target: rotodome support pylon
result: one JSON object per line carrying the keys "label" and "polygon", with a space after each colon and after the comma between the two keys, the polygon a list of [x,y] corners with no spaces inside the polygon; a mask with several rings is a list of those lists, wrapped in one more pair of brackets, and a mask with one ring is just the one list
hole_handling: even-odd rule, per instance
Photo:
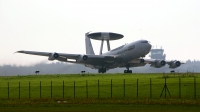
{"label": "rotodome support pylon", "polygon": [[107,48],[109,52],[110,50],[110,40],[117,40],[122,38],[125,37],[121,34],[109,32],[96,32],[94,33],[90,33],[87,35],[89,38],[97,40],[101,40],[100,53],[98,54],[102,54],[104,41],[105,39],[107,42]]}

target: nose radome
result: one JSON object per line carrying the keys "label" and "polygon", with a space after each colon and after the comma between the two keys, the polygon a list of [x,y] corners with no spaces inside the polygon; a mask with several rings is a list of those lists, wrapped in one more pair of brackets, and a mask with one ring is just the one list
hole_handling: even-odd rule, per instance
{"label": "nose radome", "polygon": [[149,46],[150,50],[152,46],[150,43]]}
{"label": "nose radome", "polygon": [[147,50],[148,48],[148,52],[150,52],[152,45],[148,43],[147,47],[148,46],[148,47]]}

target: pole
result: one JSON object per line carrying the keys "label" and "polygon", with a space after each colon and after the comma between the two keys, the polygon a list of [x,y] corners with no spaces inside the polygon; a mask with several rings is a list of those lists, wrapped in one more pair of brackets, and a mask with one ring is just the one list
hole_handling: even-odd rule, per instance
{"label": "pole", "polygon": [[196,100],[196,77],[194,77],[194,97]]}
{"label": "pole", "polygon": [[111,80],[111,99],[112,97],[112,78]]}
{"label": "pole", "polygon": [[19,100],[20,98],[20,81],[19,83]]}
{"label": "pole", "polygon": [[9,81],[8,83],[8,100],[9,98]]}
{"label": "pole", "polygon": [[29,82],[29,100],[30,98],[30,80]]}
{"label": "pole", "polygon": [[100,96],[100,88],[99,85],[100,87],[99,82],[99,78],[98,80],[98,99]]}
{"label": "pole", "polygon": [[138,97],[138,78],[137,80],[137,99]]}
{"label": "pole", "polygon": [[75,80],[74,82],[74,99],[75,97]]}
{"label": "pole", "polygon": [[166,97],[166,93],[167,91],[170,97],[171,97],[168,87],[167,88],[166,77],[165,79],[165,83],[162,91],[160,97],[160,99],[163,93],[164,90],[165,92],[165,99]]}
{"label": "pole", "polygon": [[51,99],[52,97],[52,80],[51,82]]}
{"label": "pole", "polygon": [[125,78],[124,80],[124,98],[125,96]]}
{"label": "pole", "polygon": [[63,81],[63,99],[64,97],[64,79]]}
{"label": "pole", "polygon": [[165,99],[166,97],[166,77],[165,79]]}
{"label": "pole", "polygon": [[40,99],[41,97],[41,80],[40,82]]}
{"label": "pole", "polygon": [[86,96],[88,99],[88,83],[86,79]]}
{"label": "pole", "polygon": [[181,98],[181,78],[179,76],[179,98]]}
{"label": "pole", "polygon": [[152,82],[150,77],[150,98],[152,98]]}

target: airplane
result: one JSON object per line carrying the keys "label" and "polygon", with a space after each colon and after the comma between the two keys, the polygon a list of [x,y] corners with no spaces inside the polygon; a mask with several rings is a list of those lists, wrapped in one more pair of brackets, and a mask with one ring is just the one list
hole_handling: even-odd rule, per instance
{"label": "airplane", "polygon": [[86,54],[71,54],[67,53],[47,52],[30,51],[22,50],[15,52],[17,53],[21,53],[33,55],[46,56],[50,61],[57,60],[59,61],[73,63],[85,65],[87,67],[94,69],[98,69],[98,73],[106,73],[109,69],[120,68],[125,67],[124,73],[132,73],[132,70],[128,69],[131,67],[135,67],[144,66],[149,63],[151,67],[159,68],[165,66],[167,63],[169,66],[169,68],[175,68],[179,67],[182,63],[180,61],[174,60],[170,61],[166,61],[161,59],[144,59],[145,55],[147,55],[150,51],[152,46],[149,41],[143,39],[132,42],[128,44],[123,45],[104,53],[97,55],[95,55],[91,42],[90,38],[86,36],[85,38],[86,50]]}

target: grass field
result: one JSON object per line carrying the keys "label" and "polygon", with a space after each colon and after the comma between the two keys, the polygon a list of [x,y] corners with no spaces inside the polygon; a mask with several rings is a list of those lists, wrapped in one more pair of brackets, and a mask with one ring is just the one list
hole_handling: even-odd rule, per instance
{"label": "grass field", "polygon": [[12,111],[16,110],[25,111],[38,111],[38,109],[42,111],[109,111],[134,111],[132,110],[141,111],[165,111],[169,110],[176,111],[180,110],[190,112],[200,110],[200,78],[198,78],[198,74],[193,74],[192,76],[184,74],[175,75],[171,74],[166,74],[167,87],[171,96],[166,91],[166,99],[165,96],[165,92],[164,90],[161,98],[160,98],[164,85],[165,78],[163,78],[163,74],[86,74],[84,75],[78,74],[74,75],[45,75],[9,76],[4,76],[0,77],[0,110],[7,111]]}
{"label": "grass field", "polygon": [[48,107],[42,106],[44,107],[39,106],[35,107],[6,107],[0,108],[1,112],[19,112],[17,111],[24,112],[71,112],[75,111],[82,112],[125,112],[123,111],[130,112],[162,112],[160,111],[165,112],[198,112],[200,109],[200,107],[198,106],[184,106],[162,105],[127,105],[105,104],[92,104],[88,105],[76,105],[58,106],[52,106]]}
{"label": "grass field", "polygon": [[26,111],[33,112],[37,111],[38,112],[46,111],[51,112],[58,111],[62,112],[67,111],[94,111],[98,112],[105,111],[121,112],[126,111],[135,111],[144,112],[142,111],[149,112],[159,112],[161,111],[166,112],[170,111],[175,112],[179,111],[184,112],[198,112],[200,109],[200,101],[198,100],[189,100],[159,99],[139,99],[135,100],[129,99],[100,99],[52,99],[12,99],[8,100],[4,99],[0,99],[0,108],[1,112],[5,112],[18,111],[24,112]]}
{"label": "grass field", "polygon": [[[163,97],[165,97],[165,91],[163,91],[164,81],[163,74],[88,74],[82,75],[42,75],[34,76],[36,75],[20,76],[4,77],[0,77],[0,98],[160,98],[161,92]],[[171,77],[166,79],[167,84],[167,88],[170,92],[166,91],[166,97],[169,97],[169,92],[172,98],[185,98],[187,99],[200,98],[200,78],[198,78],[198,74],[195,74],[195,76],[188,76],[180,77],[171,75]]]}

